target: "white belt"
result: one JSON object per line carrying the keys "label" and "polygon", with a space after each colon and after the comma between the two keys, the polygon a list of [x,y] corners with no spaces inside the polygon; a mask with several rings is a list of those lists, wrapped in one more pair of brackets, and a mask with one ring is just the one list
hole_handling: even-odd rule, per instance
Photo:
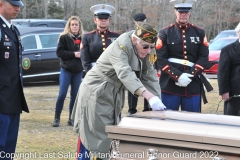
{"label": "white belt", "polygon": [[192,66],[195,64],[187,60],[174,58],[169,58],[168,61],[171,62],[180,64],[192,67]]}

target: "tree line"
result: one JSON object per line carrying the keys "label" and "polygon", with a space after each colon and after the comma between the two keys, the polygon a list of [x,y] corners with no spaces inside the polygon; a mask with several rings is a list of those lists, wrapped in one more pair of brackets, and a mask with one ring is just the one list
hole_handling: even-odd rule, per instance
{"label": "tree line", "polygon": [[[95,24],[93,21],[93,15],[91,11],[90,12],[90,7],[96,4],[109,4],[114,6],[117,12],[113,14],[111,20],[110,30],[120,33],[122,33],[134,27],[133,17],[136,13],[141,12],[145,13],[147,17],[147,22],[152,25],[158,30],[170,24],[175,22],[174,9],[173,5],[169,3],[169,0],[22,0],[25,5],[21,10],[18,18],[54,18],[63,19],[67,20],[71,15],[79,16],[84,26],[84,30],[89,31],[95,29]],[[190,19],[190,22],[204,29],[209,40],[216,36],[220,31],[228,29],[234,29],[240,21],[240,0],[197,0],[197,3],[193,4],[193,7]]]}

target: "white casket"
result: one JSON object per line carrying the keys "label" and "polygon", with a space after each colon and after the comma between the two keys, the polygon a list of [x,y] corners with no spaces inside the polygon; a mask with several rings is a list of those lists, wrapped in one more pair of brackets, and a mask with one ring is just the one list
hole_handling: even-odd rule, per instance
{"label": "white casket", "polygon": [[240,160],[240,117],[210,114],[205,114],[188,112],[166,111],[151,111],[149,112],[141,112],[129,117],[124,117],[118,125],[114,126],[107,126],[106,129],[109,138],[113,139],[111,146],[112,159],[135,159],[168,160],[178,160],[176,159],[185,160]]}

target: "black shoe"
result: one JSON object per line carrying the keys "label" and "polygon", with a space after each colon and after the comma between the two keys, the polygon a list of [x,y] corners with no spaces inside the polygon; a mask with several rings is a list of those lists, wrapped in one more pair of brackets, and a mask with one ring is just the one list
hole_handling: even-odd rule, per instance
{"label": "black shoe", "polygon": [[74,126],[74,121],[70,119],[69,119],[67,124],[69,125],[67,126]]}
{"label": "black shoe", "polygon": [[128,112],[127,116],[131,116],[137,112],[134,113],[130,112],[129,112]]}
{"label": "black shoe", "polygon": [[60,121],[60,117],[61,113],[55,113],[55,117],[53,123],[53,125],[51,126],[55,127],[59,127]]}
{"label": "black shoe", "polygon": [[59,127],[60,121],[61,120],[56,119],[53,121],[53,125],[51,126],[55,127]]}
{"label": "black shoe", "polygon": [[144,108],[143,112],[150,111],[152,111],[152,108]]}

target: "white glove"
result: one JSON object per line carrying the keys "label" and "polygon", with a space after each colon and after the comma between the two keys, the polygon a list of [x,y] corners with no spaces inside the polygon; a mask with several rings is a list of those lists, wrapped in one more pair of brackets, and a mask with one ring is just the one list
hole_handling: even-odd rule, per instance
{"label": "white glove", "polygon": [[165,106],[160,99],[156,96],[155,96],[149,100],[149,104],[153,110],[163,110],[167,108]]}
{"label": "white glove", "polygon": [[178,82],[181,86],[186,87],[192,80],[188,77],[195,77],[192,75],[187,73],[183,73],[183,75],[182,73],[178,80]]}

